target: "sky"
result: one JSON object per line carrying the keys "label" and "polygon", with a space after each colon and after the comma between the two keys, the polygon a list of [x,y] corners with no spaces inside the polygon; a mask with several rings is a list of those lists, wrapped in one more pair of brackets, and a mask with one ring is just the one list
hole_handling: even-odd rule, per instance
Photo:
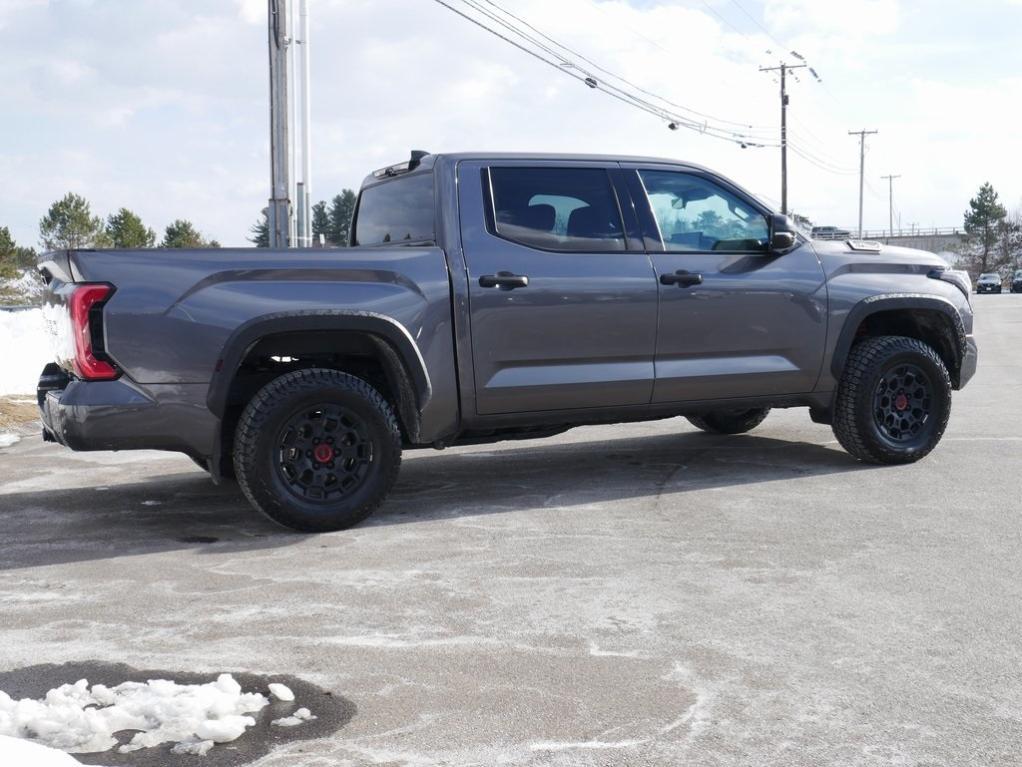
{"label": "sky", "polygon": [[[888,227],[888,173],[902,176],[894,182],[895,226],[960,226],[969,199],[989,180],[1009,208],[1022,207],[1022,0],[573,0],[493,0],[604,69],[668,101],[756,136],[759,143],[776,143],[780,115],[778,83],[760,70],[797,51],[819,72],[822,84],[804,74],[790,83],[789,207],[821,225],[853,226],[857,223],[859,143],[849,130],[879,130],[867,142],[864,224],[869,230]],[[0,0],[0,226],[7,224],[20,244],[38,246],[38,222],[52,201],[74,190],[103,217],[126,205],[160,232],[172,219],[186,218],[223,245],[243,245],[269,194],[269,159],[266,0]],[[473,150],[611,153],[677,158],[714,168],[779,208],[780,150],[741,146],[697,131],[668,129],[665,121],[628,106],[517,50],[431,0],[310,0],[313,199],[329,198],[379,167],[406,159],[411,148],[439,152]],[[472,14],[463,0],[446,1]]]}

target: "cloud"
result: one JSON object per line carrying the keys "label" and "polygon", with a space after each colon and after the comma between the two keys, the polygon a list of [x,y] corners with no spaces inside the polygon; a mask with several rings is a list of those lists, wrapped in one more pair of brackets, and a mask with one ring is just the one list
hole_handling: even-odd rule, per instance
{"label": "cloud", "polygon": [[[198,4],[157,0],[132,5],[131,14],[115,3],[45,5],[19,0],[13,15],[4,0],[7,26],[0,30],[6,73],[0,85],[6,115],[0,129],[0,216],[23,241],[36,241],[36,224],[50,202],[71,189],[87,196],[101,214],[126,204],[157,229],[182,216],[225,244],[241,244],[268,197],[267,69],[265,0],[212,0]],[[471,149],[623,153],[678,157],[716,168],[770,201],[779,197],[777,149],[744,149],[689,131],[670,132],[662,122],[534,60],[434,3],[402,0],[316,0],[310,4],[312,26],[314,198],[325,198],[359,183],[369,171],[404,158],[412,147],[440,152]],[[960,32],[978,10],[961,9],[961,17],[921,15],[903,0],[851,0],[845,3],[767,0],[762,21],[774,37],[810,57],[826,85],[806,79],[790,83],[792,143],[814,160],[790,156],[792,206],[820,222],[846,226],[856,217],[858,148],[848,129],[880,128],[870,145],[866,178],[876,188],[882,173],[901,173],[898,204],[909,221],[930,225],[959,224],[962,206],[988,176],[1006,199],[1019,198],[1022,173],[1009,127],[1018,124],[1017,108],[1007,94],[1020,92],[1009,61],[1012,46],[997,37],[999,27],[984,22],[983,40]],[[775,62],[777,44],[727,2],[706,6],[605,0],[502,0],[501,4],[593,62],[657,94],[768,140],[777,135],[778,86],[758,67]],[[886,225],[886,195],[879,189],[867,196],[866,225]],[[828,172],[819,165],[847,167],[849,176]]]}

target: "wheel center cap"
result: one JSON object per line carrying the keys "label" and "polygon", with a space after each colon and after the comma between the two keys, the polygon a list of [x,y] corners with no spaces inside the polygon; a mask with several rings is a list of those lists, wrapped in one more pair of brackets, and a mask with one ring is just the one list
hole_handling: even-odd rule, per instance
{"label": "wheel center cap", "polygon": [[313,451],[313,455],[317,462],[322,463],[326,463],[332,460],[334,455],[332,446],[325,444],[318,444]]}
{"label": "wheel center cap", "polygon": [[895,399],[894,403],[895,407],[899,412],[904,411],[908,408],[909,404],[908,397],[903,393],[899,393]]}

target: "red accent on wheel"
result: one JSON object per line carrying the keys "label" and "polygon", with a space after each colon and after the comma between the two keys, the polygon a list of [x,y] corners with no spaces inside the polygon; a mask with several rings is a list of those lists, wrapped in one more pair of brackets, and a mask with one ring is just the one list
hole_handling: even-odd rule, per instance
{"label": "red accent on wheel", "polygon": [[894,403],[897,410],[900,411],[905,411],[909,406],[909,399],[903,392],[897,395]]}
{"label": "red accent on wheel", "polygon": [[313,454],[316,461],[320,463],[327,463],[333,459],[334,455],[333,449],[329,444],[322,443],[314,447]]}

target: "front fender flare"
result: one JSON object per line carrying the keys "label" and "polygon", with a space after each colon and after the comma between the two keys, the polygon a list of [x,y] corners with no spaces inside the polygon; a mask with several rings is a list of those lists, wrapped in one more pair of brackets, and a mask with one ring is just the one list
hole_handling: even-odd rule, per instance
{"label": "front fender flare", "polygon": [[857,329],[866,318],[880,312],[903,310],[916,310],[937,311],[949,321],[955,336],[955,351],[957,355],[957,364],[960,365],[966,354],[967,346],[967,336],[962,318],[954,304],[947,299],[929,294],[899,293],[871,295],[853,306],[846,317],[835,347],[831,363],[831,370],[835,379],[840,380],[846,360],[854,342]]}
{"label": "front fender flare", "polygon": [[207,394],[207,405],[210,411],[219,418],[223,418],[231,385],[242,362],[255,344],[266,336],[291,332],[332,330],[362,332],[381,339],[391,346],[404,366],[412,383],[419,411],[425,407],[432,395],[432,386],[422,355],[407,329],[390,317],[370,312],[359,311],[309,310],[310,311],[276,313],[255,318],[238,327],[229,337],[222,348]]}

